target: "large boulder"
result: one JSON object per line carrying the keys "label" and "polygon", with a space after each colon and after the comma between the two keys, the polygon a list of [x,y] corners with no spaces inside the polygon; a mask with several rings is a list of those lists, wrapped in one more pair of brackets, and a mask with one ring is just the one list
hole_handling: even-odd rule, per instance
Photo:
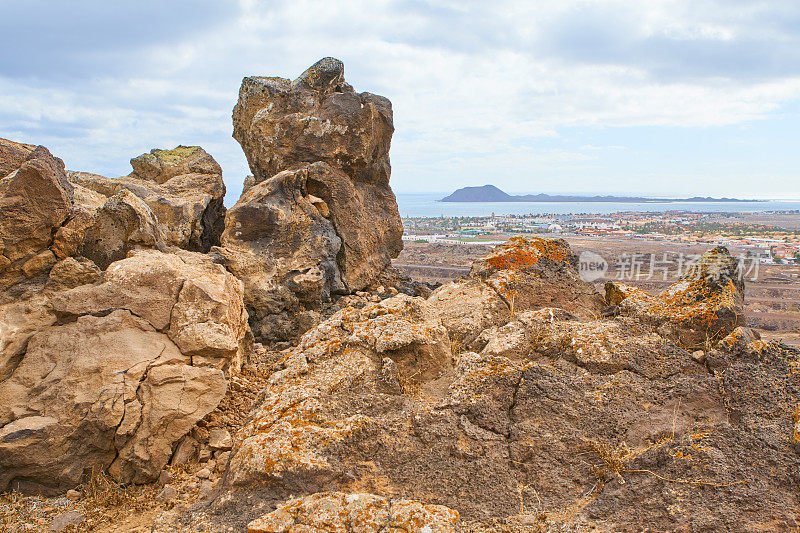
{"label": "large boulder", "polygon": [[104,275],[105,282],[97,285],[84,285],[54,295],[51,300],[51,308],[63,320],[71,320],[78,316],[102,314],[111,309],[126,309],[143,318],[157,330],[164,333],[187,355],[192,356],[194,364],[213,366],[235,374],[240,368],[250,340],[246,312],[244,308],[242,283],[218,264],[213,263],[209,256],[191,252],[182,252],[167,254],[153,250],[143,250],[110,265]]}
{"label": "large boulder", "polygon": [[342,62],[328,57],[315,64],[294,82],[284,78],[245,77],[233,115],[234,137],[241,144],[255,177],[227,217],[222,243],[228,267],[248,285],[250,311],[254,333],[262,340],[281,340],[299,336],[314,324],[313,313],[332,295],[360,290],[372,283],[402,249],[402,226],[395,198],[388,184],[390,171],[388,151],[393,130],[391,103],[385,98],[366,93],[357,94],[344,80]]}
{"label": "large boulder", "polygon": [[73,188],[66,178],[63,162],[41,146],[29,151],[23,144],[21,148],[5,140],[3,146],[10,148],[2,152],[4,171],[21,161],[18,167],[6,174],[0,181],[0,285],[0,289],[25,279],[47,272],[57,261],[52,249],[54,233],[70,214],[73,201]]}
{"label": "large boulder", "polygon": [[252,342],[244,308],[242,283],[207,255],[184,251],[168,254],[153,250],[139,250],[109,265],[104,273],[86,258],[66,258],[54,266],[45,285],[13,300],[0,299],[0,430],[0,491],[9,486],[22,489],[53,491],[77,485],[88,473],[106,468],[121,482],[153,481],[171,457],[177,443],[206,415],[218,406],[226,392],[228,377],[237,373]]}
{"label": "large boulder", "polygon": [[725,247],[716,247],[703,254],[696,263],[679,282],[670,286],[657,295],[651,296],[638,288],[615,282],[606,282],[606,300],[609,305],[618,305],[624,312],[660,326],[659,332],[676,341],[688,349],[710,349],[737,328],[745,325],[743,305],[744,295],[744,283],[739,273],[737,262]]}
{"label": "large boulder", "polygon": [[579,318],[598,317],[604,305],[603,299],[593,286],[580,278],[577,268],[577,257],[562,239],[551,240],[534,237],[515,237],[474,263],[467,277],[441,286],[430,295],[429,301],[438,311],[453,340],[467,348],[485,328],[506,324],[517,312],[547,308],[561,309]]}
{"label": "large boulder", "polygon": [[79,192],[79,205],[91,212],[96,207],[98,195],[102,198],[112,198],[124,191],[137,197],[151,210],[157,222],[158,229],[164,244],[192,251],[208,251],[211,246],[217,245],[224,226],[225,210],[223,203],[225,191],[220,165],[204,150],[197,146],[179,146],[171,150],[154,149],[131,160],[133,172],[126,176],[112,179],[84,172],[70,172],[67,177]]}
{"label": "large boulder", "polygon": [[0,385],[0,488],[30,489],[40,486],[44,489],[63,489],[78,484],[85,474],[104,469],[113,463],[121,481],[144,481],[155,478],[170,457],[173,443],[189,431],[196,422],[215,407],[224,396],[226,385],[222,371],[208,367],[192,367],[191,362],[165,334],[157,332],[147,321],[119,308],[105,316],[83,315],[74,322],[45,329],[32,337],[22,360],[9,378]]}
{"label": "large boulder", "polygon": [[399,295],[359,310],[347,307],[304,335],[298,346],[287,355],[281,365],[282,369],[270,378],[270,384],[262,393],[262,401],[249,424],[242,429],[237,437],[241,445],[231,461],[229,478],[233,484],[244,485],[271,480],[287,484],[315,482],[335,477],[345,465],[331,465],[324,455],[324,449],[370,426],[370,417],[355,413],[338,417],[321,408],[332,394],[356,391],[396,394],[417,394],[451,368],[450,349],[446,332],[433,309],[420,298]]}

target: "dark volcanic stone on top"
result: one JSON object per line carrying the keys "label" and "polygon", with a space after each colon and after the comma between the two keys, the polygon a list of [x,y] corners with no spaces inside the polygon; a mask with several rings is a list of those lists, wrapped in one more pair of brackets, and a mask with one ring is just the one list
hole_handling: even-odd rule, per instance
{"label": "dark volcanic stone on top", "polygon": [[277,77],[248,77],[243,80],[233,113],[234,137],[243,148],[254,176],[227,219],[222,244],[227,266],[246,283],[251,324],[258,339],[273,340],[302,334],[312,322],[306,318],[333,294],[361,290],[375,280],[402,248],[402,224],[393,192],[389,186],[390,169],[389,150],[394,127],[390,100],[367,92],[357,93],[344,79],[344,64],[335,58],[324,58],[313,65],[294,81]]}

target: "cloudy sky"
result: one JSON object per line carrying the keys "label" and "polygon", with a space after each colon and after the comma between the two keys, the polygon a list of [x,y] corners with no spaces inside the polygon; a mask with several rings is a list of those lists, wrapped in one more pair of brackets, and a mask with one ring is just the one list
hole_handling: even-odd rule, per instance
{"label": "cloudy sky", "polygon": [[800,199],[800,3],[795,0],[478,0],[347,0],[231,1],[195,0],[0,0],[0,137],[46,145],[71,168],[115,176],[129,173],[129,158],[154,148],[199,143],[223,165],[230,204],[238,197],[248,165],[232,136],[231,113],[243,75],[276,75],[293,78],[318,59],[330,55],[345,61],[347,80],[356,88],[388,96],[393,101],[396,131],[392,145],[393,187],[397,192],[448,191],[461,186],[493,183],[511,192],[624,193],[642,195],[705,195]]}

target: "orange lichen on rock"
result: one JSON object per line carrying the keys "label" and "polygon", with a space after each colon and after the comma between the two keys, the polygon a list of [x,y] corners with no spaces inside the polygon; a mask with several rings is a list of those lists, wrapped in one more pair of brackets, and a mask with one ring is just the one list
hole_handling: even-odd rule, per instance
{"label": "orange lichen on rock", "polygon": [[659,323],[669,322],[675,325],[679,342],[687,348],[711,348],[739,326],[744,326],[743,305],[743,283],[737,279],[736,262],[725,248],[719,247],[705,253],[686,276],[657,295],[652,296],[635,287],[613,282],[606,282],[606,304],[611,305],[620,305],[623,311],[647,320]]}
{"label": "orange lichen on rock", "polygon": [[247,533],[289,533],[312,532],[373,533],[393,531],[408,533],[453,533],[457,531],[458,513],[447,507],[436,505],[428,505],[412,500],[391,500],[372,494],[358,493],[323,492],[287,501],[276,510],[248,523]]}
{"label": "orange lichen on rock", "polygon": [[[303,336],[298,346],[290,351],[281,362],[283,369],[274,373],[262,395],[263,399],[248,425],[241,430],[238,437],[243,443],[231,461],[232,482],[241,484],[263,478],[283,478],[287,473],[326,474],[333,468],[323,456],[326,448],[356,433],[370,423],[369,417],[357,414],[347,417],[329,414],[325,408],[331,394],[356,388],[363,389],[397,390],[406,387],[411,391],[422,381],[437,378],[450,363],[450,345],[447,333],[431,306],[422,299],[400,295],[360,309],[345,308]],[[394,378],[381,371],[388,365],[397,369]],[[397,380],[387,384],[386,379]]]}
{"label": "orange lichen on rock", "polygon": [[570,255],[569,246],[562,240],[549,240],[536,237],[513,237],[481,260],[496,270],[508,270],[517,271],[537,264],[542,260],[558,263],[564,262]]}

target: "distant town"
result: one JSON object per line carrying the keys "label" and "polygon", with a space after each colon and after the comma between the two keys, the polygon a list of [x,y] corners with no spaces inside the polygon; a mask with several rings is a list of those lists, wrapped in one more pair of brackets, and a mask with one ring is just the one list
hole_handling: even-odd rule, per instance
{"label": "distant town", "polygon": [[591,237],[605,237],[612,240],[636,241],[659,241],[681,245],[724,245],[742,249],[763,263],[800,263],[800,211],[775,211],[760,213],[659,212],[624,212],[600,215],[588,213],[580,214],[509,215],[480,217],[413,217],[404,219],[404,240],[448,244],[499,244],[516,234],[542,234]]}

